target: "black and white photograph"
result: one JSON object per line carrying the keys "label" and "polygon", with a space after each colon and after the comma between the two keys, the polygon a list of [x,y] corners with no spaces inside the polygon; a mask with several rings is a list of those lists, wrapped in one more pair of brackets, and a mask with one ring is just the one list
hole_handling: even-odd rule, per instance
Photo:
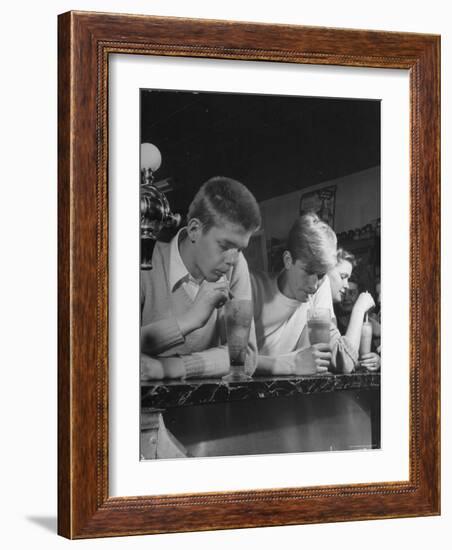
{"label": "black and white photograph", "polygon": [[355,451],[380,448],[381,297],[380,272],[380,159],[381,137],[379,100],[141,89],[140,99],[140,289],[141,460],[312,452]]}
{"label": "black and white photograph", "polygon": [[447,280],[452,258],[452,155],[452,114],[448,91],[452,82],[452,22],[446,2],[378,2],[209,2],[205,0],[139,0],[19,2],[3,6],[2,167],[2,382],[2,537],[4,548],[59,550],[83,543],[83,550],[126,549],[183,550],[276,549],[303,545],[317,549],[378,550],[402,543],[412,550],[449,549],[452,530],[452,412],[452,370],[446,366],[452,351],[452,289]]}

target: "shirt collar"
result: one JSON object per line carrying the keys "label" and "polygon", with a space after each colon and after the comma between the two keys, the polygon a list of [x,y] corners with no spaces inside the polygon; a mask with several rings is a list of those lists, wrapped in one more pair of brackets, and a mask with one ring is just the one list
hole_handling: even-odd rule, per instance
{"label": "shirt collar", "polygon": [[189,273],[181,257],[179,249],[179,242],[181,233],[186,233],[186,227],[182,227],[170,242],[170,256],[169,277],[169,281],[171,292],[173,292],[177,287],[186,282],[191,281],[198,284],[196,280]]}

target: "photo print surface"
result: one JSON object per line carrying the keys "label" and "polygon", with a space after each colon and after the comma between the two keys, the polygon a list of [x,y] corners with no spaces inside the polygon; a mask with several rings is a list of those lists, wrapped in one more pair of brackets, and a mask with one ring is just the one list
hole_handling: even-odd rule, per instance
{"label": "photo print surface", "polygon": [[380,448],[380,375],[381,369],[380,304],[380,104],[379,100],[142,89],[140,93],[140,282],[141,294],[140,373],[141,377],[140,452],[141,460],[311,452],[351,451]]}

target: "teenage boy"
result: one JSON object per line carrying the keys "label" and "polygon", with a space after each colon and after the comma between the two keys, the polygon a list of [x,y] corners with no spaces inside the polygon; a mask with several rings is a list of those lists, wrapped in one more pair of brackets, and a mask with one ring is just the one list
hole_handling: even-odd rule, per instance
{"label": "teenage boy", "polygon": [[[260,227],[261,219],[258,205],[253,195],[243,184],[227,177],[214,177],[203,184],[190,205],[186,224],[169,243],[157,242],[152,257],[153,270],[141,272],[141,375],[143,379],[177,378],[184,377],[219,377],[229,372],[229,362],[222,306],[229,297],[251,299],[251,286],[247,263],[242,252],[248,245],[251,236]],[[246,361],[246,372],[252,375],[256,366],[257,356],[254,323],[251,328]]]}

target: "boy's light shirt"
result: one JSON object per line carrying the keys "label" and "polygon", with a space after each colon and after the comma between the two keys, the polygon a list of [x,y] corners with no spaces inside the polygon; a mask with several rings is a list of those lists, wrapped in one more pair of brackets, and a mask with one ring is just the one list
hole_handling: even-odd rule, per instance
{"label": "boy's light shirt", "polygon": [[[307,318],[308,312],[311,308],[322,307],[328,308],[331,312],[332,319],[334,317],[334,313],[331,296],[331,290],[328,277],[325,277],[316,293],[310,296],[307,302],[303,303],[287,297],[279,291],[276,279],[274,281],[275,295],[274,302],[267,304],[269,314],[272,318],[277,310],[282,318],[286,317],[284,321],[277,320],[278,314],[273,319],[273,327],[268,326],[265,335],[264,343],[259,350],[259,354],[272,356],[283,355],[293,351],[306,348],[310,346],[307,330]],[[265,319],[263,321],[265,325]]]}

